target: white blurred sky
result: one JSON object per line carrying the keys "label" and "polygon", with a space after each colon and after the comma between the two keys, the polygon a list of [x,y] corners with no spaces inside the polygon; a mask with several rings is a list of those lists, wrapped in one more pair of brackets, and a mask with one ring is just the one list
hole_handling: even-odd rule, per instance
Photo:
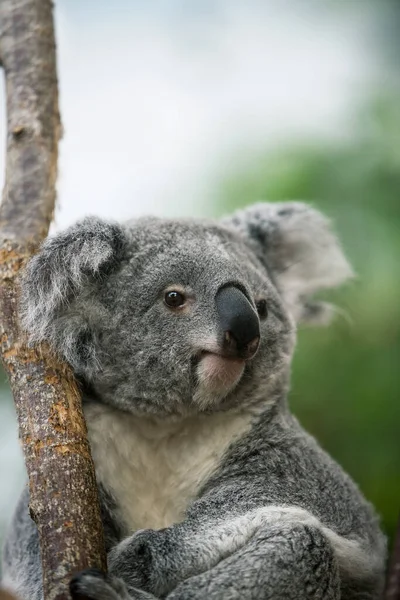
{"label": "white blurred sky", "polygon": [[[192,0],[149,0],[145,3],[134,0],[59,0],[56,4],[61,113],[65,132],[60,155],[56,227],[63,227],[89,212],[118,219],[145,213],[184,215],[206,213],[215,183],[226,169],[234,168],[233,155],[247,156],[256,149],[301,136],[328,136],[347,135],[350,110],[375,82],[378,69],[375,49],[370,38],[373,15],[366,9],[368,2],[346,0],[346,10],[339,11],[337,3],[295,0]],[[0,152],[0,179],[2,184],[4,159],[3,141]],[[4,105],[0,124],[4,133]]]}

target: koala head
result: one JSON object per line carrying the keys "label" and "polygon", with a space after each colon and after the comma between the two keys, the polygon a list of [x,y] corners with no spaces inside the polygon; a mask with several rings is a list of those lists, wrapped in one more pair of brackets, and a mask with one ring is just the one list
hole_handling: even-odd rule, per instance
{"label": "koala head", "polygon": [[21,308],[23,324],[34,343],[48,341],[60,356],[68,361],[87,390],[101,401],[137,414],[182,415],[200,411],[211,411],[264,402],[280,395],[287,384],[297,321],[324,322],[329,315],[329,306],[311,299],[318,290],[338,285],[351,275],[351,270],[326,219],[317,211],[301,203],[261,203],[219,221],[171,220],[144,218],[120,225],[90,217],[44,242],[40,251],[29,263],[22,284]]}

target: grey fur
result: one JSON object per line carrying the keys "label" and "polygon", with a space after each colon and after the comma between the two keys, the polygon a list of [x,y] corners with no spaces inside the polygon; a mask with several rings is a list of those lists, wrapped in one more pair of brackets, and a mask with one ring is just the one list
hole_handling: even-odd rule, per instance
{"label": "grey fur", "polygon": [[[378,600],[382,591],[386,544],[372,507],[366,502],[353,482],[301,427],[289,411],[286,400],[297,321],[325,322],[330,308],[312,298],[321,289],[339,285],[353,274],[325,217],[304,203],[259,204],[218,222],[141,219],[120,225],[89,218],[45,242],[39,254],[29,263],[23,284],[22,307],[23,323],[34,342],[48,341],[71,364],[85,391],[86,412],[98,478],[108,550],[109,576],[91,570],[77,575],[71,585],[72,597],[83,595],[99,600],[121,600],[159,598],[179,599]],[[261,344],[255,357],[247,361],[243,374],[237,380],[211,388],[212,373],[200,368],[204,361],[202,351],[217,352],[221,332],[214,300],[218,289],[231,283],[239,288],[255,308],[259,299],[267,299],[269,318],[260,319]],[[23,600],[41,600],[37,536],[27,511],[28,497],[24,493],[8,537],[3,558],[5,581],[15,588]],[[147,489],[158,485],[163,494],[171,492],[176,504],[158,516],[153,513],[154,529],[138,530],[149,521],[136,493],[140,489],[162,505],[161,498]],[[183,311],[170,311],[162,301],[166,289],[182,289],[189,299]],[[165,462],[156,475],[156,463],[147,462],[147,451]],[[183,471],[176,480],[176,491],[167,489],[175,469]],[[198,473],[189,468],[196,452],[205,463],[193,462]],[[145,479],[142,489],[135,472]],[[201,440],[211,444],[208,453]],[[231,439],[221,439],[232,429]],[[194,489],[187,489],[188,476]],[[134,507],[141,507],[135,520]]]}

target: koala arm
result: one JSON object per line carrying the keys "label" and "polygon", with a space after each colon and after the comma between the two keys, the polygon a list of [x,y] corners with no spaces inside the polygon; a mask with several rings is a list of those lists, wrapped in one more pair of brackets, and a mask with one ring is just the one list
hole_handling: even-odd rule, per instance
{"label": "koala arm", "polygon": [[[209,537],[204,530],[196,535],[194,523],[187,521],[164,530],[140,532],[118,545],[109,555],[110,575],[83,573],[73,581],[77,597],[91,590],[90,597],[96,600],[126,600],[160,598],[172,600],[236,598],[267,600],[334,600],[360,598],[364,600],[377,600],[380,596],[376,588],[354,593],[351,580],[343,580],[344,559],[349,560],[348,569],[359,566],[360,572],[352,575],[362,578],[369,569],[367,556],[361,557],[359,548],[350,541],[335,539],[346,547],[348,552],[341,555],[334,543],[335,534],[324,529],[319,522],[306,511],[272,507],[263,510],[263,516],[247,514],[238,519],[228,519],[219,525],[210,523]],[[95,581],[98,592],[94,593]]]}
{"label": "koala arm", "polygon": [[337,564],[332,549],[318,528],[300,524],[287,526],[280,524],[273,527],[261,527],[249,541],[235,552],[219,562],[212,568],[183,582],[167,597],[173,600],[188,598],[208,598],[215,600],[222,598],[241,598],[269,600],[304,600],[309,599],[340,600],[340,583]]}
{"label": "koala arm", "polygon": [[188,522],[161,532],[142,532],[110,553],[110,571],[131,585],[153,591],[157,597],[162,597],[169,590],[171,599],[192,597],[201,598],[212,591],[212,598],[220,598],[222,593],[238,594],[244,598],[253,598],[256,592],[264,599],[263,591],[268,584],[271,591],[271,598],[304,599],[311,598],[339,598],[340,581],[337,561],[332,547],[319,526],[306,514],[300,517],[282,517],[282,511],[273,507],[269,516],[267,510],[263,510],[263,514],[249,514],[212,524],[197,534]]}
{"label": "koala arm", "polygon": [[[249,540],[245,545],[218,562],[212,567],[179,583],[166,597],[171,600],[205,599],[218,600],[222,598],[235,598],[269,600],[339,600],[341,596],[340,581],[337,562],[333,550],[319,528],[303,524],[291,525],[278,524],[273,527],[262,527]],[[73,581],[73,598],[85,593],[95,600],[144,600],[166,596],[157,596],[122,583],[121,579],[112,575],[105,577],[101,573],[85,572]]]}

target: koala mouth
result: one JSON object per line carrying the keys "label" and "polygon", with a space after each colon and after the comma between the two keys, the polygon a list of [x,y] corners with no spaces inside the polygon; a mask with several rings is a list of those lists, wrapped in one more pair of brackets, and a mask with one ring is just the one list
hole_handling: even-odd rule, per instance
{"label": "koala mouth", "polygon": [[205,387],[210,391],[219,394],[225,394],[232,390],[237,384],[242,376],[244,371],[246,362],[244,359],[228,357],[207,351],[202,351],[199,356],[196,370],[197,380],[200,385]]}

